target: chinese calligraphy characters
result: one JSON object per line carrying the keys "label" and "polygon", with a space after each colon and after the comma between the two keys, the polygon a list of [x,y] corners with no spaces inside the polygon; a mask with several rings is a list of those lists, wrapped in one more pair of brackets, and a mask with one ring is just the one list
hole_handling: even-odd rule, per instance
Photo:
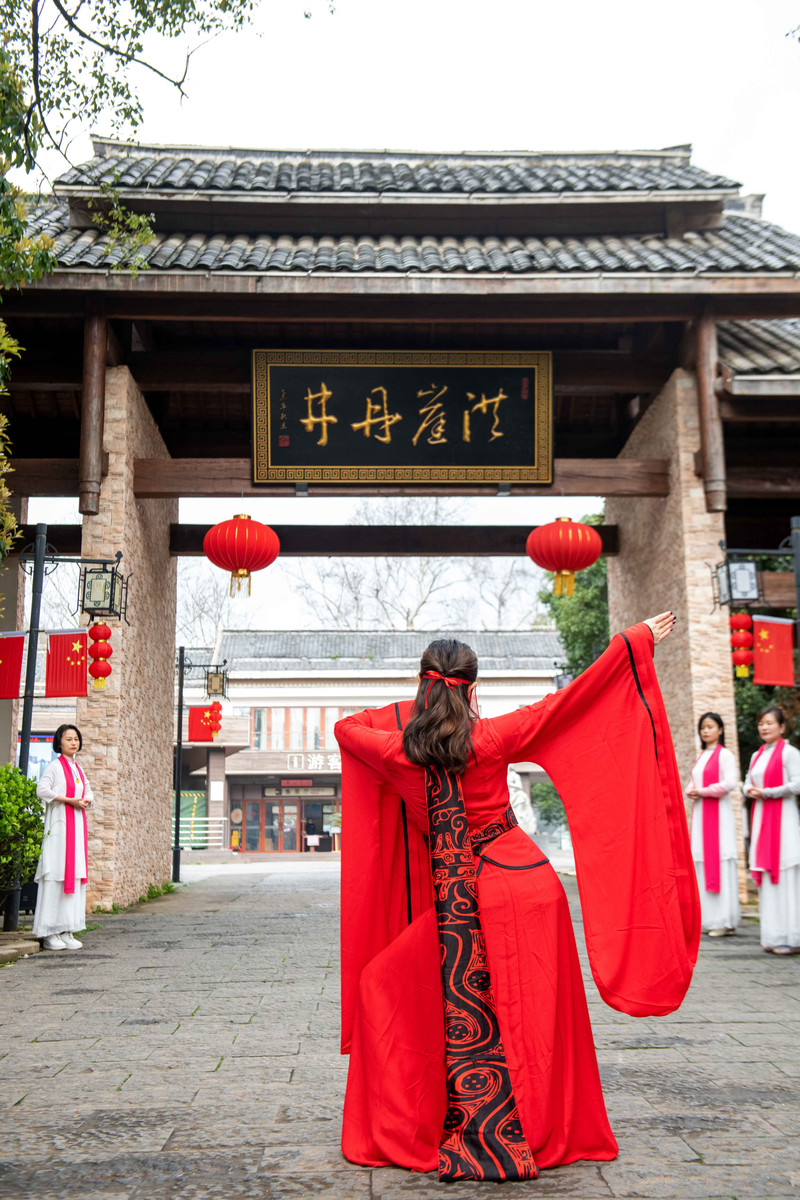
{"label": "chinese calligraphy characters", "polygon": [[[422,439],[430,446],[447,445],[447,403],[451,386],[433,383],[428,387],[416,391],[416,431],[411,438],[411,444],[415,449]],[[354,433],[387,445],[392,444],[392,428],[405,418],[401,411],[390,411],[388,388],[380,385],[371,389],[365,400],[365,419],[348,423]],[[462,412],[461,443],[471,443],[473,436],[473,413],[489,418],[488,443],[505,436],[501,427],[501,406],[509,397],[500,386],[495,395],[479,394],[466,391],[467,406]],[[329,426],[338,424],[339,418],[328,410],[335,394],[322,381],[316,393],[309,386],[304,397],[306,415],[298,420],[310,435],[318,432],[317,446],[328,446]],[[284,390],[282,390],[279,411],[279,427],[282,432],[286,430],[287,409]],[[282,436],[278,444],[289,446],[288,437]]]}
{"label": "chinese calligraphy characters", "polygon": [[[332,393],[326,387],[323,381],[319,393],[312,394],[309,386],[305,399],[308,406],[307,416],[299,421],[309,433],[313,432],[314,426],[318,424],[322,425],[317,445],[324,446],[328,445],[328,425],[338,423],[338,417],[327,415],[327,403],[332,397]],[[313,416],[313,401],[319,401],[320,416]]]}
{"label": "chinese calligraphy characters", "polygon": [[444,434],[446,423],[446,417],[443,403],[440,398],[448,391],[447,386],[443,387],[437,392],[435,384],[429,391],[417,391],[417,401],[429,397],[426,404],[419,408],[419,414],[424,418],[411,442],[415,447],[423,432],[429,431],[429,435],[426,440],[431,445],[445,444],[447,440]]}
{"label": "chinese calligraphy characters", "polygon": [[[366,401],[366,416],[364,421],[350,424],[354,431],[362,430],[366,439],[371,436],[372,425],[379,425],[383,426],[383,433],[374,435],[376,440],[386,444],[391,443],[391,426],[403,419],[400,413],[388,414],[388,393],[385,387],[378,386],[372,390]],[[382,403],[374,402],[369,398],[377,393],[382,397]]]}

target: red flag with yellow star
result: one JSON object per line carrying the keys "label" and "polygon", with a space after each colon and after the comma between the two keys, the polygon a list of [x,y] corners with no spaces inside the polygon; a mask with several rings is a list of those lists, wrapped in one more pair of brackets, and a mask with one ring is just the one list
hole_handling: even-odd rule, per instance
{"label": "red flag with yellow star", "polygon": [[87,695],[87,632],[84,628],[48,633],[45,690],[45,697],[62,697],[83,696]]}
{"label": "red flag with yellow star", "polygon": [[15,632],[6,634],[0,634],[0,699],[16,699],[19,695],[21,672],[25,638],[25,632]]}
{"label": "red flag with yellow star", "polygon": [[212,724],[214,720],[214,714],[209,705],[202,707],[189,707],[188,712],[188,742],[211,742],[213,738]]}
{"label": "red flag with yellow star", "polygon": [[794,686],[793,628],[795,623],[791,619],[760,616],[754,616],[753,631],[753,683],[760,685]]}

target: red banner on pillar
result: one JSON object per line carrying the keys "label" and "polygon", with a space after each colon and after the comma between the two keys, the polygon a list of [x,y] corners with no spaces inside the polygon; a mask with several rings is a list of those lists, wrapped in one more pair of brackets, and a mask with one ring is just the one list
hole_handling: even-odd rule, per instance
{"label": "red banner on pillar", "polygon": [[87,631],[82,629],[48,633],[45,690],[45,697],[62,697],[83,696],[87,695]]}
{"label": "red banner on pillar", "polygon": [[204,707],[189,707],[188,712],[188,742],[211,742],[213,738],[213,724],[215,720],[215,716],[209,705]]}
{"label": "red banner on pillar", "polygon": [[15,699],[19,697],[22,661],[23,657],[25,638],[25,632],[16,632],[11,634],[0,635],[0,699]]}
{"label": "red banner on pillar", "polygon": [[789,619],[759,616],[753,616],[753,683],[759,685],[794,686],[793,621]]}

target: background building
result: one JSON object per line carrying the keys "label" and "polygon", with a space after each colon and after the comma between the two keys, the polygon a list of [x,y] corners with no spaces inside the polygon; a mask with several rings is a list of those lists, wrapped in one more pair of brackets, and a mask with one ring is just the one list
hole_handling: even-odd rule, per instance
{"label": "background building", "polygon": [[[182,842],[195,845],[233,846],[244,852],[289,852],[308,849],[308,837],[319,837],[318,851],[335,849],[340,826],[341,762],[333,730],[336,721],[350,713],[414,697],[421,651],[442,632],[289,631],[285,632],[224,631],[215,646],[187,648],[187,657],[196,662],[227,662],[229,685],[219,738],[212,744],[186,742],[183,753]],[[551,692],[562,653],[557,633],[548,628],[521,632],[452,631],[452,635],[474,647],[480,663],[479,702],[482,716],[494,716],[534,702]],[[206,703],[203,671],[189,671],[183,697],[187,707]],[[527,787],[538,768],[527,762],[516,766]]]}

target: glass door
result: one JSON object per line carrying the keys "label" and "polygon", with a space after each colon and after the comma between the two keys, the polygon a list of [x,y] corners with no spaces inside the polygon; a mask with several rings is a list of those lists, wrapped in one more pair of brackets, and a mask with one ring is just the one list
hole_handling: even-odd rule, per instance
{"label": "glass door", "polygon": [[283,851],[296,851],[298,847],[298,802],[282,802],[282,844],[280,848]]}
{"label": "glass door", "polygon": [[260,801],[245,801],[245,810],[244,847],[245,852],[256,852],[262,849],[262,828],[261,813],[262,805]]}
{"label": "glass door", "polygon": [[264,806],[264,850],[268,852],[277,852],[280,848],[280,821],[279,802],[266,802]]}

